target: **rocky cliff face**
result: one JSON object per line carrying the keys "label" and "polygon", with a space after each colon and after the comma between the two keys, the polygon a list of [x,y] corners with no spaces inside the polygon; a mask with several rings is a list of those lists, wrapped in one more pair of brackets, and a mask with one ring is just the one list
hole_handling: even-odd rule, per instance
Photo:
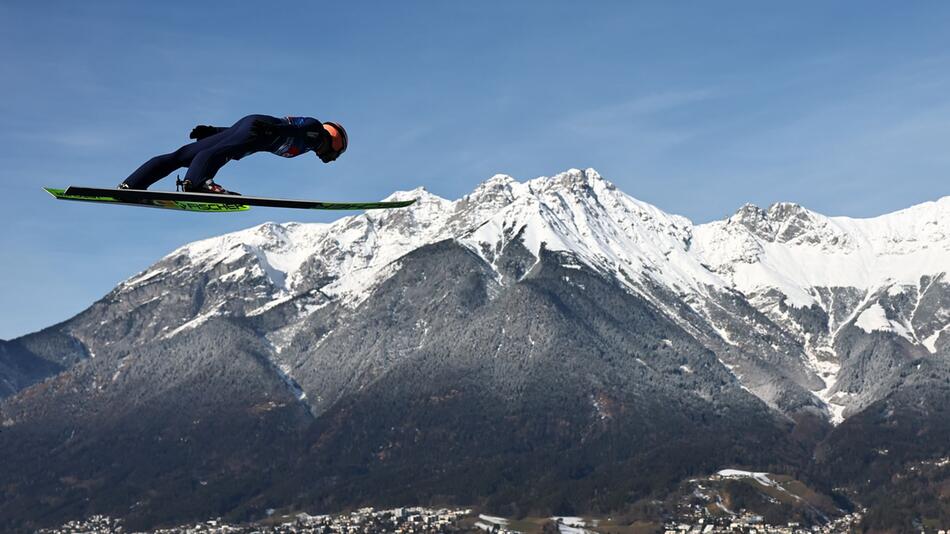
{"label": "rocky cliff face", "polygon": [[[592,170],[574,171],[521,183],[499,174],[455,202],[418,190],[393,195],[420,198],[411,208],[357,215],[329,224],[270,224],[183,246],[67,322],[0,346],[1,395],[2,511],[12,526],[120,508],[142,524],[209,513],[251,514],[288,501],[330,507],[372,502],[479,501],[516,510],[613,509],[692,475],[735,464],[815,470],[815,477],[836,477],[821,463],[856,445],[837,428],[875,433],[868,410],[908,409],[921,428],[930,428],[944,391],[950,348],[950,197],[873,219],[828,218],[791,203],[764,210],[748,205],[726,220],[698,225],[627,196]],[[929,441],[914,448],[915,458],[938,453],[947,445]],[[840,424],[860,415],[861,426]]]}

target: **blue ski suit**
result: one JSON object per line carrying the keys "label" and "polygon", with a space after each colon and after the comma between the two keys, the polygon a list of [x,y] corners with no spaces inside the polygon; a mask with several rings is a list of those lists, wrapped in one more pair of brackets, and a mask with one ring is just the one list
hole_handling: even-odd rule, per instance
{"label": "blue ski suit", "polygon": [[[285,157],[293,157],[314,149],[313,136],[307,137],[307,132],[322,131],[322,123],[316,119],[308,117],[292,117],[280,118],[264,115],[247,115],[228,128],[218,128],[214,134],[186,145],[171,153],[154,157],[135,170],[123,183],[134,189],[145,189],[179,168],[188,167],[185,178],[195,187],[213,178],[219,169],[230,160],[238,160],[255,152],[269,152]],[[267,136],[253,134],[251,126],[256,120],[279,126],[281,133]]]}

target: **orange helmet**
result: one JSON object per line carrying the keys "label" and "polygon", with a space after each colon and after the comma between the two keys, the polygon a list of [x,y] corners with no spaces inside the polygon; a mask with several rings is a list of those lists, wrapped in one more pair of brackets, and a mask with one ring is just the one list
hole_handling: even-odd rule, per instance
{"label": "orange helmet", "polygon": [[322,123],[324,128],[330,136],[330,141],[329,146],[323,146],[316,152],[320,159],[326,163],[333,161],[346,151],[348,143],[348,137],[344,128],[339,123],[328,121]]}

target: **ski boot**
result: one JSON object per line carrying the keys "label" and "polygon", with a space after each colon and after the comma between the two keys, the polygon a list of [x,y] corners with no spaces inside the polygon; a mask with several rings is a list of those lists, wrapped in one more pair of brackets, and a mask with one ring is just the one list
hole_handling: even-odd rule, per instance
{"label": "ski boot", "polygon": [[210,178],[196,187],[193,186],[189,180],[177,181],[176,184],[180,189],[182,191],[187,192],[226,195],[233,195],[240,196],[240,193],[227,190],[218,184],[214,183]]}

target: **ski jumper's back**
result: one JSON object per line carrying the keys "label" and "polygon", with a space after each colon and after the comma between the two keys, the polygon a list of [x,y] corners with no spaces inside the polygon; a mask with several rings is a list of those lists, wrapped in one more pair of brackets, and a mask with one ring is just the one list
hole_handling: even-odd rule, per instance
{"label": "ski jumper's back", "polygon": [[[218,128],[214,134],[184,146],[171,153],[153,157],[135,171],[123,182],[133,189],[145,189],[179,168],[188,167],[185,180],[196,186],[212,179],[223,165],[232,160],[239,160],[248,155],[259,152],[269,152],[284,157],[295,157],[310,150],[324,135],[321,121],[308,117],[291,117],[279,118],[267,115],[247,115],[228,128]],[[253,130],[256,121],[275,126],[274,133],[270,135],[261,135]]]}

